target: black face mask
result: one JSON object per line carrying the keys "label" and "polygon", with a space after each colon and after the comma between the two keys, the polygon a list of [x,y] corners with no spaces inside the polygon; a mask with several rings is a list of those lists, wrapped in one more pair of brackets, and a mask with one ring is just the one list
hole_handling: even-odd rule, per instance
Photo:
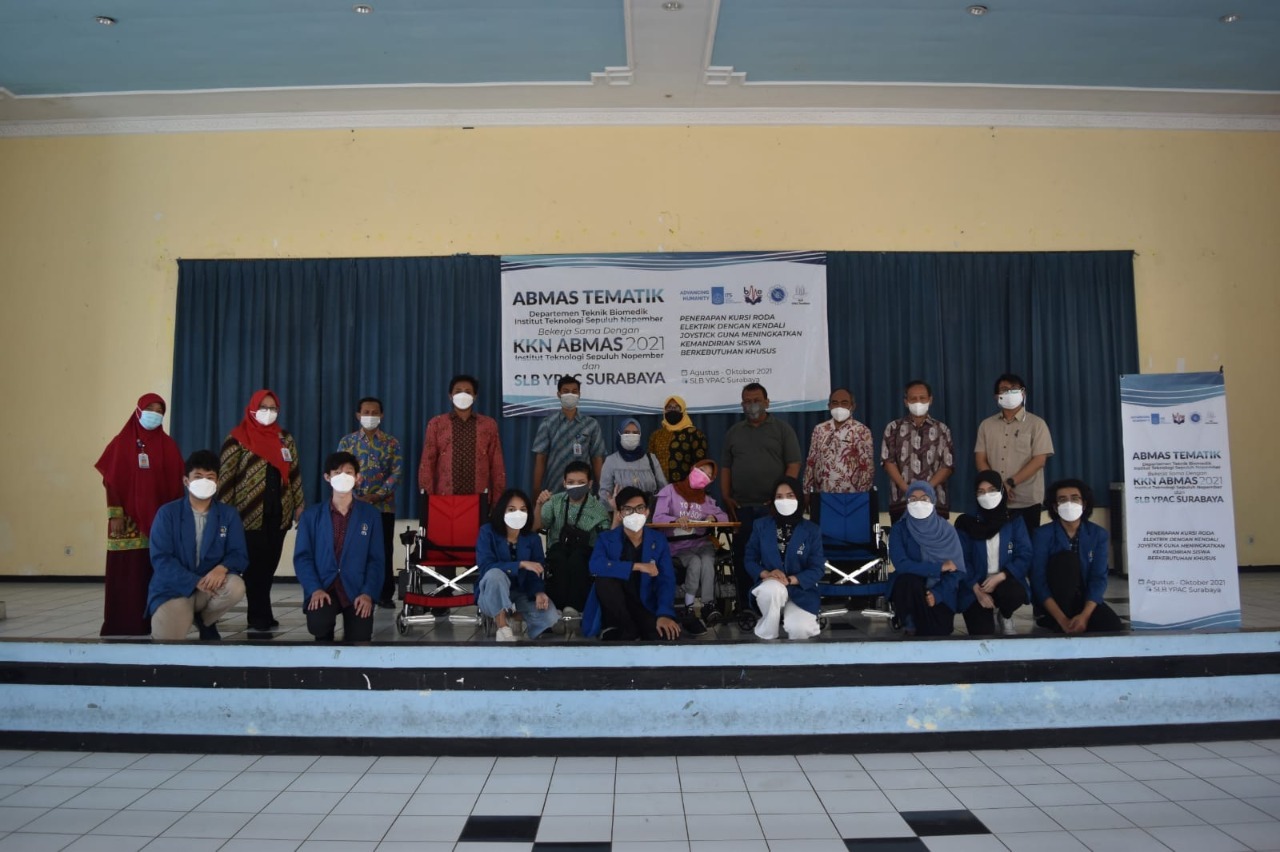
{"label": "black face mask", "polygon": [[566,485],[565,489],[569,500],[578,501],[586,496],[589,488],[589,484],[583,484],[570,486]]}
{"label": "black face mask", "polygon": [[667,423],[674,425],[678,423],[683,417],[683,411],[666,411],[664,417]]}

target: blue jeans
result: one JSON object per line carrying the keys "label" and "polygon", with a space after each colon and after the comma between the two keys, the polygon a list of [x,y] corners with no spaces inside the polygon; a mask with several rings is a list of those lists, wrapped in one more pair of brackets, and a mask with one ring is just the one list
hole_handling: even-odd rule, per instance
{"label": "blue jeans", "polygon": [[560,615],[553,602],[546,610],[538,610],[534,599],[518,589],[512,590],[511,579],[503,570],[491,569],[482,576],[476,587],[477,607],[483,615],[493,619],[500,612],[518,611],[524,619],[527,626],[527,635],[532,639],[547,630],[560,619]]}

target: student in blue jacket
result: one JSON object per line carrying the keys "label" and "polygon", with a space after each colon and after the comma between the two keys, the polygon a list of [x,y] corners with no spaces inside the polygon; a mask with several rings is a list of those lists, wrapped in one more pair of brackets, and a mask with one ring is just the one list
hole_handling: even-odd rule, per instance
{"label": "student in blue jacket", "polygon": [[666,537],[659,531],[646,528],[649,507],[647,494],[632,485],[619,490],[615,500],[614,527],[598,535],[589,563],[594,582],[583,613],[582,629],[585,636],[598,635],[606,641],[677,639],[682,629],[675,619],[674,601],[676,578]]}
{"label": "student in blue jacket", "polygon": [[1023,518],[1010,514],[1006,490],[998,472],[989,469],[978,474],[976,486],[977,512],[962,514],[954,523],[964,548],[967,571],[958,588],[957,607],[963,613],[968,635],[1017,635],[1012,616],[1015,610],[1029,601],[1028,575],[1032,556],[1032,546]]}
{"label": "student in blue jacket", "polygon": [[1031,578],[1032,592],[1045,611],[1038,624],[1057,633],[1075,634],[1087,632],[1119,632],[1125,630],[1121,618],[1103,601],[1108,579],[1108,535],[1106,530],[1088,520],[1094,505],[1093,493],[1087,484],[1077,479],[1064,479],[1052,484],[1047,491],[1046,504],[1051,521],[1037,529],[1033,539]]}
{"label": "student in blue jacket", "polygon": [[953,632],[959,581],[965,573],[965,561],[960,539],[954,528],[936,513],[936,492],[926,481],[913,481],[907,487],[907,511],[900,522],[893,525],[890,537],[890,559],[894,568],[891,598],[897,620],[907,636],[946,636]]}
{"label": "student in blue jacket", "polygon": [[199,450],[186,459],[184,480],[188,495],[161,506],[154,518],[150,536],[150,555],[154,571],[149,586],[147,614],[151,619],[153,640],[184,640],[194,621],[201,640],[216,641],[221,638],[216,626],[220,617],[246,595],[241,575],[249,563],[244,532],[238,511],[214,499],[220,462],[218,456],[208,450]]}
{"label": "student in blue jacket", "polygon": [[518,611],[525,621],[527,636],[532,639],[550,635],[548,631],[559,619],[559,613],[546,593],[544,584],[545,558],[541,537],[533,531],[534,523],[528,497],[522,490],[510,489],[503,493],[493,508],[489,524],[480,529],[476,547],[476,557],[480,576],[476,588],[477,606],[481,613],[495,620],[497,642],[507,642],[516,640],[507,616]]}
{"label": "student in blue jacket", "polygon": [[744,570],[755,584],[750,592],[762,614],[754,629],[755,636],[767,640],[778,639],[780,624],[786,630],[788,639],[806,639],[818,635],[820,628],[817,618],[820,608],[820,596],[816,587],[826,569],[820,527],[802,517],[802,489],[798,479],[784,476],[775,483],[770,513],[757,519],[753,524],[744,554]]}
{"label": "student in blue jacket", "polygon": [[381,514],[373,505],[355,500],[352,492],[358,481],[359,465],[352,453],[336,452],[326,458],[323,476],[332,489],[332,500],[309,507],[299,519],[294,556],[294,570],[303,590],[308,630],[318,641],[333,641],[337,614],[343,614],[344,641],[369,641],[372,637],[374,602],[382,587],[384,574]]}

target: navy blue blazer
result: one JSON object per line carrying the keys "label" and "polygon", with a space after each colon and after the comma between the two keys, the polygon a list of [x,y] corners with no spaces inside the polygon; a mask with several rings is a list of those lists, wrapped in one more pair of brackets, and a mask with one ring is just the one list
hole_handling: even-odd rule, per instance
{"label": "navy blue blazer", "polygon": [[485,524],[478,535],[476,554],[479,579],[492,570],[500,570],[511,578],[511,588],[522,592],[531,599],[546,589],[543,578],[530,571],[519,569],[519,561],[530,561],[545,565],[545,557],[540,535],[532,533],[523,533],[517,537],[515,559],[511,558],[509,545],[505,535],[496,532],[490,524]]}
{"label": "navy blue blazer", "polygon": [[[1028,580],[1032,557],[1032,544],[1024,521],[1019,517],[1010,519],[999,531],[999,568],[1011,578],[1024,586],[1030,601],[1030,588]],[[972,538],[957,530],[965,551],[966,577],[960,584],[957,595],[958,612],[963,612],[977,600],[972,585],[985,581],[988,575],[987,552],[987,539]]]}
{"label": "navy blue blazer", "polygon": [[327,500],[306,509],[299,520],[294,553],[294,571],[303,589],[303,604],[304,610],[314,591],[329,589],[338,578],[352,601],[361,594],[368,595],[375,600],[379,598],[384,580],[384,561],[381,513],[371,505],[354,499],[348,517],[348,523],[340,565],[336,558],[333,545],[333,524],[330,516],[331,502]]}
{"label": "navy blue blazer", "polygon": [[147,614],[149,618],[162,605],[172,599],[190,597],[195,591],[197,582],[218,565],[223,565],[232,574],[241,574],[249,563],[243,528],[239,513],[233,508],[216,500],[211,501],[197,560],[194,513],[187,495],[160,507],[153,522],[150,538],[150,554],[153,570],[148,592]]}
{"label": "navy blue blazer", "polygon": [[820,611],[821,601],[817,586],[825,571],[825,559],[820,528],[809,520],[800,519],[787,545],[784,559],[777,546],[777,524],[773,515],[755,519],[745,551],[744,570],[753,581],[753,589],[761,583],[760,573],[767,570],[781,570],[788,575],[798,577],[798,584],[787,586],[791,602],[815,615]]}
{"label": "navy blue blazer", "polygon": [[[1084,521],[1079,526],[1077,533],[1083,583],[1086,589],[1086,600],[1099,604],[1103,603],[1108,581],[1108,547],[1109,535],[1103,527],[1089,521]],[[1037,528],[1033,541],[1033,553],[1031,573],[1031,583],[1036,602],[1041,604],[1050,596],[1047,578],[1047,566],[1050,555],[1071,550],[1071,543],[1061,522],[1052,521]]]}
{"label": "navy blue blazer", "polygon": [[[639,597],[644,606],[658,617],[675,618],[674,600],[676,585],[675,573],[666,536],[661,532],[645,526],[640,547],[643,562],[654,561],[659,571],[655,578],[643,573],[639,577]],[[630,580],[634,563],[621,560],[625,530],[620,526],[601,532],[598,536],[589,561],[589,570],[593,576]],[[601,611],[593,588],[585,605],[582,617],[582,631],[585,636],[596,636],[601,628]]]}

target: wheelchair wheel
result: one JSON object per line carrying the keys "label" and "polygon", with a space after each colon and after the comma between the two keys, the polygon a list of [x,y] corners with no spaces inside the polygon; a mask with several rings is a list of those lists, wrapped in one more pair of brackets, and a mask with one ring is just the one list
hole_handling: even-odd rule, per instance
{"label": "wheelchair wheel", "polygon": [[744,631],[752,631],[758,622],[758,617],[757,613],[750,609],[742,609],[737,616],[737,624],[739,628]]}
{"label": "wheelchair wheel", "polygon": [[406,635],[408,628],[408,626],[403,613],[398,614],[396,618],[396,626],[400,635]]}
{"label": "wheelchair wheel", "polygon": [[828,628],[829,624],[829,619],[826,617],[819,617],[817,621],[819,628],[824,631]]}

